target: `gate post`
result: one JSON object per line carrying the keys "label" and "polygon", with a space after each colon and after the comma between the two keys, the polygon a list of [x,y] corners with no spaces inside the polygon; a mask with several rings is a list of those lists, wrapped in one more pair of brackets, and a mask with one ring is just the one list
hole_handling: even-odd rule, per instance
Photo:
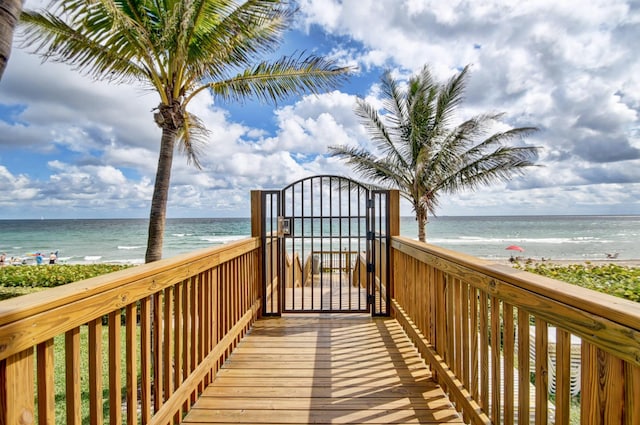
{"label": "gate post", "polygon": [[388,283],[389,298],[393,299],[395,295],[395,272],[394,251],[391,245],[391,238],[400,235],[400,194],[398,190],[389,190],[388,198],[388,239],[389,243],[388,252],[388,264],[387,266],[390,272],[388,275],[389,282]]}
{"label": "gate post", "polygon": [[[259,238],[260,240],[257,269],[256,273],[257,273],[260,284],[260,290],[259,295],[260,299],[264,300],[265,294],[265,283],[264,268],[263,264],[264,260],[264,256],[263,233],[264,219],[263,221],[262,191],[258,190],[251,190],[251,236]],[[261,308],[258,317],[258,318],[262,317],[263,310]]]}
{"label": "gate post", "polygon": [[261,237],[262,235],[263,220],[262,213],[262,191],[258,190],[251,190],[251,237]]}

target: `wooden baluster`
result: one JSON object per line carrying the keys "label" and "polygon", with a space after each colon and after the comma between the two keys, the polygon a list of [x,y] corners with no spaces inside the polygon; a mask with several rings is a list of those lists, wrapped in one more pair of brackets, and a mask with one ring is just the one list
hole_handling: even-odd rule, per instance
{"label": "wooden baluster", "polygon": [[535,406],[535,413],[536,425],[546,425],[548,421],[548,327],[546,321],[536,318],[535,321],[536,332],[535,351],[536,355],[535,364],[535,385],[536,389]]}
{"label": "wooden baluster", "polygon": [[479,326],[480,338],[479,343],[480,347],[480,397],[479,399],[480,405],[485,413],[489,413],[489,338],[488,331],[489,327],[488,308],[488,295],[484,292],[480,290],[480,308],[479,315],[480,321]]}
{"label": "wooden baluster", "polygon": [[75,328],[65,333],[65,363],[66,403],[67,425],[81,425],[82,420],[81,413],[81,389],[80,356],[80,328]]}
{"label": "wooden baluster", "polygon": [[571,364],[571,335],[566,331],[560,328],[556,328],[555,369],[555,392],[556,398],[555,403],[556,407],[555,414],[555,424],[569,424],[570,416],[570,406],[571,390],[570,386]]}
{"label": "wooden baluster", "polygon": [[163,389],[165,374],[163,366],[163,295],[164,291],[160,291],[152,296],[153,303],[152,314],[152,320],[153,324],[152,337],[153,348],[152,352],[153,360],[153,386],[154,412],[157,412],[163,404]]}
{"label": "wooden baluster", "polygon": [[174,333],[174,291],[172,286],[164,290],[164,308],[163,327],[164,333],[162,354],[163,358],[162,364],[164,369],[163,375],[164,381],[164,396],[163,401],[167,401],[174,391],[174,379],[175,375],[174,354],[175,341],[173,337]]}
{"label": "wooden baluster", "polygon": [[504,385],[503,389],[504,397],[504,421],[505,425],[512,425],[514,422],[515,399],[514,394],[514,361],[515,341],[514,316],[513,305],[504,302],[503,307],[504,329],[503,351],[504,371]]}
{"label": "wooden baluster", "polygon": [[470,330],[469,296],[470,285],[463,283],[461,294],[461,305],[462,309],[460,314],[462,321],[462,381],[465,388],[469,390],[471,386],[470,383],[470,358],[471,354],[470,335],[475,335],[475,333]]}
{"label": "wooden baluster", "polygon": [[463,348],[462,339],[462,297],[461,292],[462,283],[460,279],[452,279],[453,285],[453,305],[455,305],[453,325],[453,332],[454,336],[453,341],[453,357],[454,373],[461,381],[463,380],[462,363],[462,346]]}
{"label": "wooden baluster", "polygon": [[502,388],[501,385],[501,356],[500,303],[498,297],[490,297],[491,305],[490,316],[491,324],[491,407],[491,417],[494,424],[500,424],[501,397]]}
{"label": "wooden baluster", "polygon": [[530,328],[529,321],[530,317],[528,313],[522,309],[518,309],[518,369],[519,373],[518,378],[518,425],[529,425],[530,421],[530,368],[530,336],[529,332]]}
{"label": "wooden baluster", "polygon": [[445,335],[444,355],[443,357],[445,361],[450,367],[455,375],[456,374],[455,355],[454,349],[455,327],[454,323],[455,309],[454,292],[455,280],[449,275],[443,273],[444,280],[444,289],[445,293],[444,302],[444,312],[446,320],[444,329]]}
{"label": "wooden baluster", "polygon": [[89,364],[89,417],[91,425],[103,425],[103,406],[102,397],[103,387],[102,368],[103,364],[102,359],[102,319],[98,318],[88,324],[89,342],[89,354],[88,358]]}
{"label": "wooden baluster", "polygon": [[640,402],[638,402],[638,394],[640,394],[640,366],[633,365],[629,363],[625,363],[625,374],[624,378],[625,382],[624,389],[625,394],[624,417],[624,425],[640,424]]}
{"label": "wooden baluster", "polygon": [[[624,391],[625,385],[621,385],[624,381],[624,362],[612,355],[583,340],[582,345],[581,406],[581,424],[618,424],[623,423],[623,411],[625,404],[625,396]],[[637,402],[637,394],[634,401]]]}
{"label": "wooden baluster", "polygon": [[[198,335],[200,331],[198,320],[198,293],[199,275],[198,275],[191,278],[189,297],[189,314],[190,320],[189,337],[189,361],[188,376],[197,366],[197,354],[199,349],[198,344]],[[197,396],[196,386],[191,395],[191,404],[195,403]]]}
{"label": "wooden baluster", "polygon": [[55,369],[54,360],[54,340],[50,339],[37,345],[37,377],[38,387],[37,391],[38,397],[38,419],[39,423],[48,424],[55,424],[55,392],[54,373]]}
{"label": "wooden baluster", "polygon": [[479,341],[479,325],[478,302],[479,293],[477,288],[473,287],[470,287],[470,318],[471,358],[470,392],[473,399],[478,401],[480,396],[479,391]]}
{"label": "wooden baluster", "polygon": [[137,374],[138,370],[137,363],[137,308],[135,303],[127,305],[126,310],[125,340],[126,352],[126,369],[127,393],[126,397],[127,401],[127,425],[137,424],[138,401],[137,384]]}
{"label": "wooden baluster", "polygon": [[122,346],[121,335],[121,312],[119,309],[110,313],[108,318],[109,334],[109,408],[110,425],[120,425],[122,422],[122,389],[121,350]]}
{"label": "wooden baluster", "polygon": [[0,409],[0,424],[5,425],[29,425],[35,423],[34,386],[34,353],[32,348],[15,354],[0,362],[0,382],[3,384],[0,390]]}
{"label": "wooden baluster", "polygon": [[151,319],[151,302],[149,297],[144,297],[140,302],[140,334],[141,390],[141,420],[142,424],[148,424],[151,419],[151,396],[152,392],[151,385],[151,330],[152,326]]}

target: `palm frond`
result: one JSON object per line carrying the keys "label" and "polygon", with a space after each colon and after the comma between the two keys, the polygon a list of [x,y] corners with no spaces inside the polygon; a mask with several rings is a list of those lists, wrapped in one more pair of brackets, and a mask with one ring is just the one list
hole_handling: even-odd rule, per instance
{"label": "palm frond", "polygon": [[406,158],[402,148],[404,147],[399,143],[402,139],[398,137],[398,133],[387,127],[382,120],[375,108],[359,97],[356,102],[355,113],[361,120],[361,122],[367,130],[372,140],[385,157],[394,157],[396,162],[400,163],[402,167],[408,167],[411,165],[406,162]]}
{"label": "palm frond", "polygon": [[399,169],[395,163],[385,158],[380,159],[364,149],[346,146],[329,146],[330,155],[345,159],[347,163],[353,166],[354,170],[373,182],[378,182],[383,186],[389,188],[401,188],[405,186],[410,176],[405,173],[403,169]]}
{"label": "palm frond", "polygon": [[284,1],[250,0],[239,4],[229,1],[208,2],[198,19],[198,31],[193,33],[194,41],[190,46],[189,63],[197,67],[199,77],[211,80],[223,80],[231,78],[230,69],[243,69],[253,64],[260,55],[273,52],[280,45],[283,32],[289,28],[295,10]]}
{"label": "palm frond", "polygon": [[206,127],[201,119],[195,115],[187,112],[184,113],[184,124],[179,135],[180,140],[179,147],[180,152],[186,155],[188,164],[193,164],[196,168],[201,169],[201,165],[199,158],[206,143],[210,132]]}
{"label": "palm frond", "polygon": [[347,74],[354,69],[347,67],[337,67],[334,61],[316,56],[301,56],[285,57],[275,62],[263,62],[231,78],[206,84],[193,92],[192,97],[200,91],[207,88],[211,89],[216,96],[226,101],[236,101],[248,98],[254,98],[264,101],[271,101],[275,103],[280,99],[305,93],[317,94],[332,88],[347,78]]}
{"label": "palm frond", "polygon": [[73,17],[79,21],[68,22],[48,11],[41,12],[24,10],[22,13],[19,37],[22,46],[33,50],[45,59],[66,63],[83,73],[94,78],[118,82],[127,82],[142,79],[148,74],[148,69],[142,64],[135,60],[127,40],[130,36],[126,36],[127,28],[120,31],[113,31],[114,20],[101,5],[93,4],[90,10],[86,10],[83,15],[78,12]]}

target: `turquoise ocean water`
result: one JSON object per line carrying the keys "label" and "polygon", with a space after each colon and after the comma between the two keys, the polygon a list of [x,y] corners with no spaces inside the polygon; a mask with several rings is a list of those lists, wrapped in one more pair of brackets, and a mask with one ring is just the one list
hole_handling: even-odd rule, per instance
{"label": "turquoise ocean water", "polygon": [[[618,259],[640,259],[640,216],[504,216],[500,217],[431,217],[427,229],[427,242],[450,249],[488,259],[506,259],[513,253],[505,248],[513,243],[525,249],[523,253],[513,252],[524,257],[576,260],[606,260],[606,253],[618,253]],[[146,241],[147,221],[142,219],[81,219],[77,220],[0,220],[0,252],[5,252],[8,258],[14,256],[33,261],[32,254],[40,250],[47,258],[50,251],[57,251],[61,262],[78,263],[115,262],[139,264],[143,263]],[[163,252],[164,258],[206,247],[216,246],[247,237],[250,233],[250,218],[192,218],[188,219],[168,219]],[[412,238],[417,238],[417,226],[413,217],[404,217],[401,222],[401,235]]]}

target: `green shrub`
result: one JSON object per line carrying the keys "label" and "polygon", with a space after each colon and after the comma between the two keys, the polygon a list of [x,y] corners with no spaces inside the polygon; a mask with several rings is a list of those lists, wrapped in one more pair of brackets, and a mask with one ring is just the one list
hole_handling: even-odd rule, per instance
{"label": "green shrub", "polygon": [[538,263],[534,264],[516,265],[517,268],[540,275],[552,278],[611,295],[627,299],[636,302],[640,302],[640,268],[623,266],[614,264],[598,265],[589,264],[561,265]]}
{"label": "green shrub", "polygon": [[0,286],[5,287],[46,288],[54,287],[105,274],[131,267],[131,265],[98,264],[84,265],[68,265],[19,266],[8,266],[0,268]]}

